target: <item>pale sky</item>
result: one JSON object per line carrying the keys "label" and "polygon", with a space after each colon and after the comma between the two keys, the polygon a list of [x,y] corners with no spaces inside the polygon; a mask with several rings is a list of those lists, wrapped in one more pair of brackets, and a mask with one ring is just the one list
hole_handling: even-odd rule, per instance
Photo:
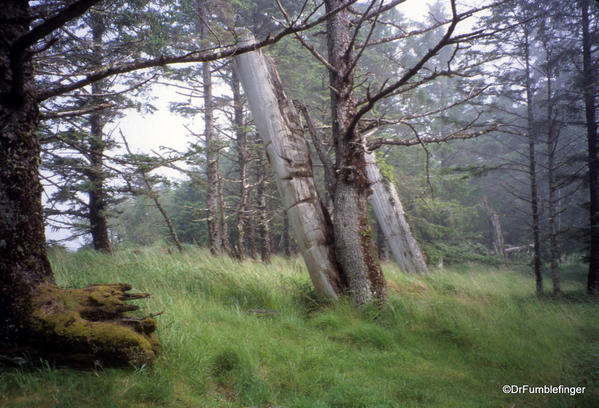
{"label": "pale sky", "polygon": [[153,86],[151,94],[152,99],[151,103],[157,108],[155,112],[143,115],[132,109],[123,118],[116,122],[116,126],[121,129],[126,138],[131,149],[134,153],[148,153],[159,150],[163,146],[181,151],[185,150],[189,142],[193,142],[193,137],[189,135],[189,131],[184,127],[186,126],[195,131],[200,132],[203,121],[199,118],[185,118],[169,111],[169,103],[178,101],[183,102],[186,98],[177,93],[176,89],[165,85],[158,84]]}

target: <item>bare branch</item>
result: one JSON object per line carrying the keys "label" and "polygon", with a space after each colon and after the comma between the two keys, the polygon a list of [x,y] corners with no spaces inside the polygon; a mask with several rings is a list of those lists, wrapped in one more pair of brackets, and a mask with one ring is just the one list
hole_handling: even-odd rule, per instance
{"label": "bare branch", "polygon": [[116,106],[112,103],[104,103],[77,110],[73,110],[54,112],[48,112],[40,114],[40,119],[43,120],[55,119],[80,116],[99,111],[107,109]]}
{"label": "bare branch", "polygon": [[327,185],[327,191],[331,192],[334,191],[335,185],[335,180],[334,165],[329,155],[328,155],[326,147],[322,137],[317,131],[305,105],[296,100],[294,103],[297,108],[301,111],[304,117],[315,148],[324,168],[325,178]]}
{"label": "bare branch", "polygon": [[[130,191],[134,194],[143,194],[152,199],[155,205],[163,217],[169,229],[169,233],[179,252],[182,253],[183,249],[171,220],[161,203],[157,194],[154,190],[148,176],[148,171],[144,170],[142,166],[137,166],[137,172],[142,178],[146,187],[146,191],[137,190],[131,185],[130,181],[126,176],[125,178]],[[133,155],[126,139],[121,129],[119,129],[120,134],[127,152],[131,155]]]}
{"label": "bare branch", "polygon": [[63,9],[55,15],[18,38],[10,47],[10,63],[12,74],[12,79],[10,87],[9,94],[16,104],[21,104],[24,100],[24,76],[23,63],[25,54],[30,46],[59,28],[67,22],[78,17],[100,0],[80,0]]}
{"label": "bare branch", "polygon": [[78,17],[85,13],[88,9],[101,0],[78,0],[60,11],[56,14],[35,27],[19,38],[12,46],[13,50],[23,52],[30,46],[54,31],[62,27],[65,23]]}
{"label": "bare branch", "polygon": [[404,124],[410,120],[419,119],[441,113],[466,103],[480,96],[488,87],[488,85],[478,90],[472,90],[467,97],[454,102],[448,105],[429,111],[402,117],[401,119],[386,119],[381,117],[374,119],[362,119],[360,129],[362,131],[366,131],[383,126],[389,126],[399,124]]}
{"label": "bare branch", "polygon": [[409,146],[434,143],[441,143],[453,140],[462,140],[471,139],[499,130],[499,128],[495,125],[488,126],[489,127],[476,132],[469,133],[462,130],[456,131],[446,136],[438,137],[426,136],[417,138],[400,140],[396,139],[387,139],[381,138],[372,140],[367,143],[368,150],[374,150],[384,145]]}
{"label": "bare branch", "polygon": [[455,0],[451,0],[451,4],[453,19],[445,34],[433,48],[429,49],[427,53],[409,70],[398,80],[392,84],[382,89],[376,94],[369,97],[367,102],[353,117],[347,131],[348,135],[353,134],[356,128],[358,123],[363,116],[370,111],[379,100],[387,96],[402,86],[421,70],[424,64],[434,56],[444,47],[448,44],[455,29],[460,19],[456,11],[456,7]]}
{"label": "bare branch", "polygon": [[430,158],[431,154],[423,140],[417,131],[414,126],[409,123],[405,124],[410,128],[414,135],[416,139],[424,151],[425,153],[425,166],[426,178],[427,184],[430,190],[431,198],[434,198],[434,190],[431,182],[430,171]]}
{"label": "bare branch", "polygon": [[[385,12],[406,1],[407,0],[395,0],[390,3],[380,8],[381,9],[370,13],[364,14],[356,12],[352,7],[352,12],[355,14],[360,15],[360,19],[369,19],[377,15],[381,14]],[[352,23],[356,23],[355,19]]]}
{"label": "bare branch", "polygon": [[[373,23],[372,22],[363,47],[360,48],[357,54],[353,59],[353,61],[346,75],[349,75],[355,68],[359,60],[371,38],[375,28],[383,6],[384,0],[381,0],[378,9],[375,14]],[[358,36],[361,25],[364,20],[360,20],[360,21],[354,32],[354,36],[352,37],[350,45],[349,50],[353,49],[353,47]],[[375,1],[373,1],[369,9],[374,5]]]}
{"label": "bare branch", "polygon": [[[356,40],[359,34],[361,28],[363,24],[367,19],[366,15],[364,15],[354,23],[355,26],[352,37],[348,46],[347,47],[348,52],[352,51]],[[371,29],[374,28],[379,15],[380,9],[384,0],[380,0],[379,8],[378,11],[375,15],[375,22],[371,25]],[[370,13],[370,11],[374,6],[377,0],[372,0],[368,5],[366,10],[366,14]]]}
{"label": "bare branch", "polygon": [[[453,18],[442,21],[438,21],[434,24],[424,28],[400,33],[375,40],[366,45],[367,47],[391,42],[427,33],[445,25],[450,24],[453,20]],[[462,21],[470,17],[475,14],[485,10],[490,9],[499,5],[514,0],[501,0],[490,4],[469,10],[458,15],[458,19]],[[360,44],[358,46],[363,46],[366,44]],[[497,32],[504,30],[496,30]]]}
{"label": "bare branch", "polygon": [[358,0],[351,0],[312,21],[304,20],[301,24],[284,28],[276,34],[270,34],[263,40],[244,45],[240,45],[237,43],[215,49],[194,51],[181,55],[164,55],[156,58],[144,60],[139,60],[118,64],[114,64],[103,67],[87,75],[83,78],[70,84],[62,85],[57,85],[37,94],[37,100],[40,101],[78,89],[97,81],[113,75],[131,72],[137,70],[173,64],[196,62],[206,62],[231,57],[258,49],[277,42],[288,35],[307,30],[316,26],[327,20],[331,16],[345,9]]}
{"label": "bare branch", "polygon": [[[337,73],[336,68],[332,66],[332,64],[302,37],[300,33],[296,32],[294,34],[296,38],[310,53],[328,69],[333,73]],[[276,2],[287,23],[291,26],[295,23],[291,21],[291,20],[287,12],[283,6],[280,2],[280,0],[276,0]]]}

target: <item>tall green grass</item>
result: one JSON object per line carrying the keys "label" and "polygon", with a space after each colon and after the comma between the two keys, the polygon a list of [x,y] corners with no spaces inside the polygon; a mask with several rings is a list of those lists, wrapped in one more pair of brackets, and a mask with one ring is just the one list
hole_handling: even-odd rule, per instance
{"label": "tall green grass", "polygon": [[[569,281],[568,290],[578,296],[535,299],[532,277],[516,272],[472,265],[436,272],[424,277],[404,275],[390,265],[384,266],[391,296],[387,306],[357,309],[344,300],[330,305],[316,300],[301,259],[286,260],[275,256],[271,265],[212,256],[206,251],[190,248],[183,254],[169,255],[162,247],[120,250],[113,257],[83,250],[75,254],[55,252],[51,259],[59,284],[78,287],[97,282],[130,282],[137,290],[152,292],[152,299],[139,302],[143,313],[165,311],[158,319],[163,351],[154,368],[108,369],[97,371],[77,371],[44,365],[33,369],[5,369],[0,372],[0,407],[456,407],[599,407],[599,304],[583,297],[581,282]],[[500,388],[506,384],[587,386],[585,395],[507,395]]]}

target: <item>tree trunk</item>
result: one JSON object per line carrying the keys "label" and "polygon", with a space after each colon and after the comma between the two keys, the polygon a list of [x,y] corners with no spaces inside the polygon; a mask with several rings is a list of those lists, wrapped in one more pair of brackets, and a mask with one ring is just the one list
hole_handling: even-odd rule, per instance
{"label": "tree trunk", "polygon": [[[164,219],[169,231],[169,234],[175,245],[180,253],[183,253],[183,248],[177,234],[173,223],[170,217],[160,201],[157,193],[154,189],[146,171],[138,167],[138,171],[143,180],[146,187],[146,191],[137,191],[131,187],[131,193],[136,194],[144,194],[151,198]],[[126,139],[121,133],[124,145],[128,154],[133,156]]]}
{"label": "tree trunk", "polygon": [[263,155],[260,155],[259,162],[256,168],[256,174],[258,182],[257,190],[258,208],[260,224],[259,225],[259,233],[261,237],[262,244],[261,249],[261,260],[265,263],[270,263],[271,257],[271,239],[268,210],[266,197],[267,175],[267,170],[265,161]]}
{"label": "tree trunk", "polygon": [[529,49],[529,41],[527,28],[524,28],[524,46],[525,60],[526,80],[527,120],[528,146],[528,153],[529,159],[528,168],[531,192],[531,210],[532,222],[533,244],[533,255],[534,273],[536,281],[536,292],[537,296],[543,295],[543,283],[541,257],[540,234],[540,227],[538,202],[537,181],[535,150],[536,140],[534,126],[531,73]]}
{"label": "tree trunk", "polygon": [[251,212],[247,218],[247,231],[246,238],[247,242],[246,247],[248,256],[253,259],[257,259],[258,255],[257,240],[256,221],[257,215],[255,212]]}
{"label": "tree trunk", "polygon": [[[88,202],[90,229],[94,249],[106,253],[112,253],[112,247],[108,232],[108,225],[106,216],[108,209],[107,197],[104,184],[105,180],[104,165],[103,161],[105,145],[103,130],[104,126],[104,117],[99,111],[90,115],[89,157],[91,166],[89,172],[89,204]],[[103,19],[99,13],[93,12],[91,24],[93,41],[92,50],[93,54],[94,66],[99,67],[103,66],[103,36],[106,29]],[[91,85],[92,95],[99,95],[105,92],[101,82],[96,82]],[[100,103],[105,100],[101,97],[92,98],[93,103]]]}
{"label": "tree trunk", "polygon": [[290,258],[291,256],[290,230],[289,223],[289,219],[286,210],[283,214],[283,220],[282,241],[282,246],[283,252],[285,257]]}
{"label": "tree trunk", "polygon": [[546,52],[547,64],[546,86],[547,96],[546,116],[547,136],[546,150],[547,156],[548,210],[549,243],[550,251],[550,265],[554,295],[558,295],[561,293],[560,282],[560,275],[558,265],[559,253],[558,248],[557,237],[558,231],[556,227],[556,192],[555,167],[555,155],[557,147],[558,136],[554,124],[552,100],[553,98],[552,91],[551,72],[550,70],[553,63],[551,59],[550,54]]}
{"label": "tree trunk", "polygon": [[[282,92],[279,78],[270,61],[265,58],[259,50],[234,57],[237,71],[249,102],[249,106],[261,136],[275,176],[275,180],[298,244],[312,281],[318,293],[325,298],[334,299],[342,292],[345,286],[345,281],[338,268],[333,247],[332,231],[328,214],[321,204],[313,177],[309,148],[304,138],[302,123],[293,105]],[[248,37],[244,41],[249,44],[254,40]]]}
{"label": "tree trunk", "polygon": [[503,258],[505,264],[507,264],[507,254],[505,249],[505,245],[504,238],[501,225],[498,214],[496,212],[490,204],[486,195],[484,195],[482,199],[483,208],[487,216],[491,239],[491,245],[495,253]]}
{"label": "tree trunk", "polygon": [[244,127],[243,112],[243,105],[239,80],[235,68],[232,69],[231,86],[233,95],[234,111],[234,118],[233,118],[236,136],[236,144],[238,152],[238,162],[240,182],[239,203],[237,214],[237,245],[236,256],[240,259],[244,259],[246,255],[246,227],[249,221],[249,201],[248,174],[248,156],[247,133]]}
{"label": "tree trunk", "polygon": [[50,264],[47,258],[41,199],[42,188],[38,174],[40,146],[36,133],[38,110],[31,61],[31,53],[16,46],[16,40],[28,32],[30,18],[28,1],[7,0],[3,4],[2,42],[0,40],[0,348],[3,354],[26,352],[35,358],[39,356],[71,364],[75,362],[92,365],[95,361],[139,364],[150,363],[155,359],[159,344],[154,332],[157,323],[151,318],[137,320],[126,317],[124,313],[138,307],[125,304],[125,300],[148,297],[144,294],[130,295],[124,293],[131,288],[127,285],[99,285],[81,289],[61,289],[56,286]]}
{"label": "tree trunk", "polygon": [[587,290],[590,295],[599,295],[599,139],[598,128],[596,117],[595,75],[591,57],[591,36],[589,30],[589,0],[582,0],[581,4],[582,20],[583,76],[583,89],[587,135],[590,201],[590,244],[589,267]]}
{"label": "tree trunk", "polygon": [[217,155],[214,144],[213,119],[213,108],[210,63],[206,62],[203,65],[203,75],[204,81],[203,85],[204,97],[204,116],[205,132],[204,132],[206,151],[207,193],[207,219],[209,236],[210,248],[212,254],[217,255],[222,253],[222,241],[218,208],[218,164],[216,159]]}
{"label": "tree trunk", "polygon": [[376,243],[378,251],[379,260],[382,262],[388,261],[389,257],[389,248],[384,234],[377,220]]}
{"label": "tree trunk", "polygon": [[379,225],[384,235],[393,256],[402,271],[406,273],[428,273],[424,256],[418,243],[413,236],[395,187],[390,180],[385,180],[376,164],[376,157],[373,151],[366,154],[366,171],[372,193],[369,198]]}
{"label": "tree trunk", "polygon": [[[108,225],[106,217],[107,207],[106,193],[104,187],[104,182],[105,178],[103,164],[103,157],[104,145],[101,119],[98,114],[93,114],[90,119],[91,130],[90,137],[90,153],[91,165],[89,172],[90,189],[88,193],[89,199],[88,203],[90,228],[94,249],[106,253],[112,253],[112,248],[108,232]],[[94,86],[91,87],[93,92]]]}
{"label": "tree trunk", "polygon": [[[206,161],[207,187],[207,222],[208,226],[210,250],[213,255],[217,255],[222,253],[222,240],[219,215],[218,210],[218,156],[217,147],[215,144],[214,129],[212,83],[212,76],[210,62],[204,62],[202,65],[204,109],[204,130]],[[208,44],[209,27],[207,27],[208,15],[206,1],[198,0],[198,9],[200,20],[200,38]]]}
{"label": "tree trunk", "polygon": [[[31,297],[40,283],[55,281],[46,254],[46,247],[41,200],[42,187],[38,178],[38,163],[41,149],[35,133],[38,119],[38,107],[34,99],[33,74],[30,61],[26,54],[22,57],[24,61],[16,61],[8,45],[27,32],[28,10],[27,2],[19,1],[8,1],[3,4],[3,21],[2,33],[3,39],[0,43],[0,277],[0,317],[3,321],[0,325],[1,342],[9,344],[15,343],[24,335],[22,322],[30,312]],[[15,89],[18,74],[17,69],[22,70],[24,85],[23,89]],[[17,62],[22,62],[19,67],[12,67]]]}
{"label": "tree trunk", "polygon": [[[352,118],[356,111],[356,102],[353,91],[353,65],[350,35],[351,24],[347,10],[343,10],[326,19],[328,60],[334,69],[329,69],[332,121],[332,134],[335,146],[336,166],[336,187],[334,193],[334,226],[335,248],[337,259],[348,282],[351,299],[358,305],[368,303],[376,299],[383,300],[387,298],[386,283],[378,259],[368,219],[368,210],[369,182],[366,175],[365,147],[356,128],[350,129]],[[326,0],[325,4],[327,13],[343,5],[343,0]]]}
{"label": "tree trunk", "polygon": [[228,227],[226,215],[226,206],[223,191],[223,185],[222,187],[223,178],[219,176],[218,179],[218,199],[220,215],[220,227],[221,239],[222,247],[224,251],[228,256],[232,256],[233,252],[231,247]]}

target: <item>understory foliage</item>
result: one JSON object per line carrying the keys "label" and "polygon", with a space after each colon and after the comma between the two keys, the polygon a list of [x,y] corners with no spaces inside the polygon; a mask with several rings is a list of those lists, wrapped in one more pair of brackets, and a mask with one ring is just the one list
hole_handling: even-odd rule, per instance
{"label": "understory foliage", "polygon": [[[441,263],[445,265],[470,261],[494,265],[502,262],[501,258],[492,253],[486,218],[481,205],[481,189],[477,187],[478,180],[463,174],[439,169],[432,174],[432,194],[422,170],[423,162],[422,151],[409,150],[377,162],[385,177],[397,186],[411,227],[427,258],[428,263],[435,266]],[[140,196],[120,204],[119,209],[112,221],[114,235],[119,242],[128,244],[147,245],[163,242],[171,244],[167,229],[162,220],[159,212],[148,198]],[[197,209],[204,206],[206,196],[191,182],[186,181],[169,187],[164,185],[161,190],[164,206],[168,212],[182,242],[207,247],[208,235],[205,219]],[[282,253],[283,217],[278,198],[274,193],[270,196],[269,207],[271,218],[273,250]],[[520,245],[526,243],[526,237],[512,240],[509,244]],[[228,220],[229,230],[234,230],[237,220],[231,216]],[[402,166],[392,166],[387,163],[395,158]],[[376,220],[371,216],[371,224],[376,226]],[[234,197],[226,196],[229,201],[234,202]]]}
{"label": "understory foliage", "polygon": [[[191,406],[212,407],[461,407],[595,407],[599,401],[599,368],[597,362],[599,327],[595,318],[598,303],[583,296],[585,271],[579,264],[562,267],[564,298],[534,298],[530,276],[518,271],[472,265],[455,266],[426,276],[406,276],[390,265],[383,266],[389,285],[390,298],[387,306],[356,309],[347,301],[327,305],[316,301],[302,260],[274,257],[270,266],[254,261],[239,262],[227,257],[211,257],[207,251],[187,246],[185,253],[168,255],[165,247],[117,249],[113,257],[84,249],[75,254],[53,250],[51,260],[60,285],[79,288],[97,281],[128,281],[141,291],[151,292],[154,296],[141,304],[140,314],[161,311],[157,332],[164,349],[152,370],[142,366],[135,371],[111,369],[82,372],[42,364],[40,368],[0,370],[0,406],[5,407],[187,407]],[[501,389],[503,384],[562,385],[587,387],[583,395],[504,394]]]}

